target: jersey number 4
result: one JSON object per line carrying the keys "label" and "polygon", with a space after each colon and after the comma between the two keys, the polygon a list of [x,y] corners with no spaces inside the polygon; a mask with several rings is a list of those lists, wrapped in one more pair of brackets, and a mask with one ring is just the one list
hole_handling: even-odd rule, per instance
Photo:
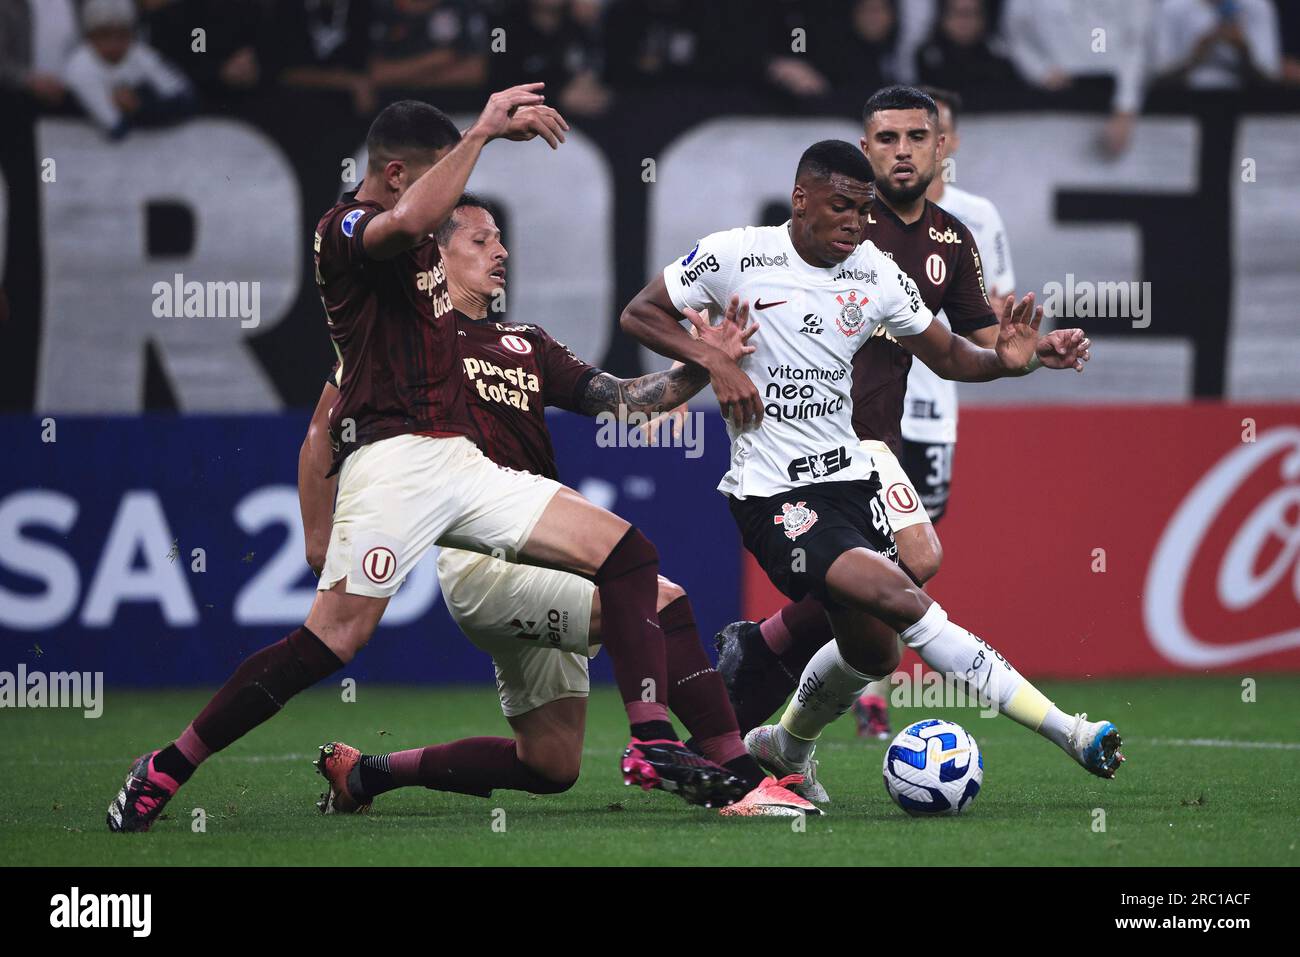
{"label": "jersey number 4", "polygon": [[872,496],[871,503],[872,518],[874,528],[882,535],[886,536],[890,534],[891,528],[883,506],[877,494]]}

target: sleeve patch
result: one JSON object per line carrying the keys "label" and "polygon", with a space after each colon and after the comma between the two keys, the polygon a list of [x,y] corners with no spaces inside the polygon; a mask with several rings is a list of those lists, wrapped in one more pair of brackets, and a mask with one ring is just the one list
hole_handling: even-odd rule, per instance
{"label": "sleeve patch", "polygon": [[355,227],[358,221],[364,216],[366,211],[363,209],[354,209],[346,214],[341,221],[341,229],[344,235],[350,238],[353,236]]}

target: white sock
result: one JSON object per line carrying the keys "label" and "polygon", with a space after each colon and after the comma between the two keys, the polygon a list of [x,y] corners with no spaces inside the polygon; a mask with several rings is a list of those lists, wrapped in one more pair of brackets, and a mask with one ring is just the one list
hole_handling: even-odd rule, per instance
{"label": "white sock", "polygon": [[849,709],[868,683],[881,676],[863,674],[850,666],[841,655],[836,642],[832,640],[818,650],[805,667],[795,693],[781,719],[777,739],[786,758],[799,764],[806,760],[823,729]]}
{"label": "white sock", "polygon": [[925,663],[936,671],[963,681],[977,694],[982,705],[995,706],[998,711],[1070,751],[1067,737],[1074,720],[1059,710],[1029,682],[992,646],[949,620],[945,611],[935,601],[921,619],[902,633],[903,643],[917,652]]}
{"label": "white sock", "polygon": [[1075,722],[1075,716],[1067,714],[1052,704],[1039,729],[1039,733],[1055,743],[1071,756],[1075,756],[1074,748],[1069,741],[1069,734]]}
{"label": "white sock", "polygon": [[774,735],[778,749],[785,759],[797,765],[803,765],[809,760],[815,747],[815,741],[806,740],[796,737],[788,732],[782,725],[778,723]]}

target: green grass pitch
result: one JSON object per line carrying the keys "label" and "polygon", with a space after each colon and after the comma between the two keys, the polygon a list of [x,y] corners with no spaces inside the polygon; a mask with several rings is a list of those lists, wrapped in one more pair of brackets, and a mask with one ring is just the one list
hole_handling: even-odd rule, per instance
{"label": "green grass pitch", "polygon": [[[566,794],[536,797],[504,790],[485,800],[412,788],[382,796],[369,816],[321,818],[313,808],[322,784],[309,763],[318,744],[337,737],[370,752],[395,750],[472,735],[508,733],[491,688],[418,688],[359,685],[356,703],[343,703],[339,692],[316,689],[295,699],[280,715],[210,761],[170,804],[166,815],[148,835],[110,835],[104,812],[135,755],[176,735],[207,698],[209,691],[107,692],[103,717],[89,721],[74,711],[7,711],[1,719],[6,732],[0,767],[0,857],[9,865],[1024,865],[1300,865],[1300,676],[1259,677],[1256,702],[1243,703],[1240,678],[1223,677],[1043,683],[1043,690],[1061,704],[1114,720],[1123,733],[1128,761],[1115,782],[1093,778],[1045,741],[1003,718],[980,718],[973,710],[901,709],[893,713],[895,729],[921,717],[946,716],[972,730],[984,753],[984,788],[971,809],[956,819],[910,819],[887,799],[880,773],[884,742],[859,742],[847,717],[826,730],[818,750],[822,779],[833,798],[826,817],[809,819],[802,833],[787,819],[727,820],[660,792],[645,793],[622,786],[616,759],[627,738],[620,702],[610,687],[599,687],[592,697],[582,780]],[[195,807],[206,812],[206,833],[191,830]]]}

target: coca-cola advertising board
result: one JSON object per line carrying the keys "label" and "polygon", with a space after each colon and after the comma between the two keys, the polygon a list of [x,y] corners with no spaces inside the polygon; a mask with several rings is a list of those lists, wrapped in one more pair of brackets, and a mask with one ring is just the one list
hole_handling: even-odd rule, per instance
{"label": "coca-cola advertising board", "polygon": [[[945,551],[942,568],[928,589],[957,621],[1005,652],[1025,674],[1079,677],[1213,671],[1243,673],[1300,669],[1300,405],[1207,405],[965,410],[961,415],[950,510],[937,529]],[[750,619],[770,614],[785,602],[746,555],[743,608]]]}

